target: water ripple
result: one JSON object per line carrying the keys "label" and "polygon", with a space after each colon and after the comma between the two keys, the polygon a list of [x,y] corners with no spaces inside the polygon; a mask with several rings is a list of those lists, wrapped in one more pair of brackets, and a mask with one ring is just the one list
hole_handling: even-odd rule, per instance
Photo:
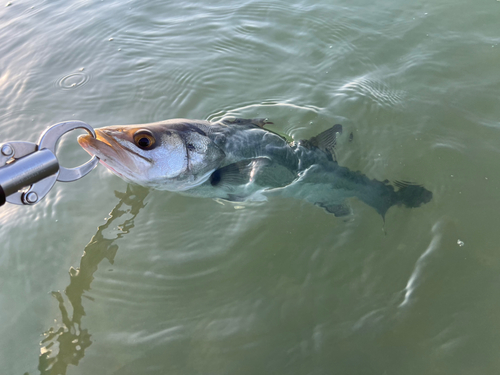
{"label": "water ripple", "polygon": [[59,79],[56,83],[59,88],[66,90],[70,90],[78,88],[84,85],[91,79],[90,75],[85,72],[81,71],[80,72],[72,73],[65,76]]}
{"label": "water ripple", "polygon": [[107,335],[106,340],[111,342],[130,345],[145,344],[157,344],[162,342],[169,341],[173,340],[179,337],[184,330],[184,326],[174,326],[176,327],[171,327],[151,333],[143,330],[138,331],[126,332],[117,332],[111,333]]}
{"label": "water ripple", "polygon": [[405,95],[406,96],[404,91],[395,89],[378,80],[374,80],[367,76],[360,76],[343,85],[339,90],[341,93],[349,97],[361,97],[367,99],[381,107],[398,107],[404,104]]}

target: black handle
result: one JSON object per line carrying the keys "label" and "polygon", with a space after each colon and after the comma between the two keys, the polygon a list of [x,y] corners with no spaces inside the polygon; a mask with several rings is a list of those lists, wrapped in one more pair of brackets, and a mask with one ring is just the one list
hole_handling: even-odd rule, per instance
{"label": "black handle", "polygon": [[6,198],[5,193],[1,185],[0,186],[0,206],[4,205],[6,201]]}

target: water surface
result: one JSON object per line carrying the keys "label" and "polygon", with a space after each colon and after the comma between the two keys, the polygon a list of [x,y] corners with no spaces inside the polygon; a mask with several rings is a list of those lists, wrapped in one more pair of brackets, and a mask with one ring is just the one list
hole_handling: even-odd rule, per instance
{"label": "water surface", "polygon": [[[384,222],[372,208],[353,198],[353,216],[344,221],[306,202],[276,197],[264,203],[233,204],[128,186],[101,166],[77,183],[58,183],[46,198],[34,207],[3,206],[0,210],[0,370],[1,374],[420,374],[497,374],[500,370],[500,288],[499,221],[500,167],[500,38],[499,34],[500,2],[492,0],[382,1],[183,1],[16,1],[0,8],[0,139],[35,141],[47,126],[64,120],[79,119],[95,126],[152,122],[175,117],[216,120],[226,115],[270,118],[272,130],[296,140],[308,138],[340,122],[354,139],[341,139],[337,152],[339,163],[374,178],[419,182],[434,193],[432,202],[417,209],[391,207]],[[72,134],[62,140],[59,155],[63,165],[72,167],[87,158]]]}

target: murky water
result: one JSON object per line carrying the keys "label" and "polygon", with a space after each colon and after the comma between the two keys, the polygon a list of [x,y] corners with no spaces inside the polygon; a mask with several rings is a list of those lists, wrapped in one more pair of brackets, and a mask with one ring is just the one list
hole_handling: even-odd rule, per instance
{"label": "murky water", "polygon": [[[226,115],[271,118],[271,129],[295,139],[308,138],[338,122],[353,134],[353,142],[341,141],[337,152],[339,163],[378,179],[417,181],[435,193],[432,202],[417,209],[391,207],[384,222],[372,208],[353,198],[353,217],[341,220],[306,202],[276,197],[264,203],[237,205],[132,187],[100,167],[78,183],[59,183],[42,202],[33,207],[3,206],[0,210],[0,370],[1,374],[498,374],[500,370],[500,232],[497,228],[500,216],[500,2],[494,0],[380,1],[183,1],[14,1],[0,5],[0,140],[36,140],[49,124],[76,118],[95,126],[142,123],[178,117],[216,120]],[[87,158],[73,134],[65,137],[58,155],[65,166],[73,166]]]}

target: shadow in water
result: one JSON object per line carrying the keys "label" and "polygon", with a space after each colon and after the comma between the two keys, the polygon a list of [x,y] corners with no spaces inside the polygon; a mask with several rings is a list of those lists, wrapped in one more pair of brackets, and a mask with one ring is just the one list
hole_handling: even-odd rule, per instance
{"label": "shadow in water", "polygon": [[[119,246],[113,242],[127,234],[134,226],[134,220],[141,208],[145,207],[144,200],[148,194],[149,190],[136,186],[128,185],[125,193],[115,192],[116,197],[120,199],[119,203],[113,208],[106,223],[98,227],[97,232],[86,246],[78,268],[70,268],[70,282],[64,291],[72,308],[72,316],[67,310],[63,296],[59,291],[51,293],[59,301],[59,309],[62,316],[62,326],[56,329],[52,327],[44,333],[38,369],[42,375],[65,375],[69,365],[78,365],[79,361],[84,357],[86,349],[92,344],[91,335],[86,328],[82,328],[81,320],[85,313],[82,301],[83,297],[92,300],[92,298],[83,293],[89,289],[101,261],[106,258],[112,265]],[[125,215],[125,219],[122,223],[117,225],[119,232],[114,234],[113,238],[109,239],[104,237],[104,231],[110,227],[117,220]]]}

